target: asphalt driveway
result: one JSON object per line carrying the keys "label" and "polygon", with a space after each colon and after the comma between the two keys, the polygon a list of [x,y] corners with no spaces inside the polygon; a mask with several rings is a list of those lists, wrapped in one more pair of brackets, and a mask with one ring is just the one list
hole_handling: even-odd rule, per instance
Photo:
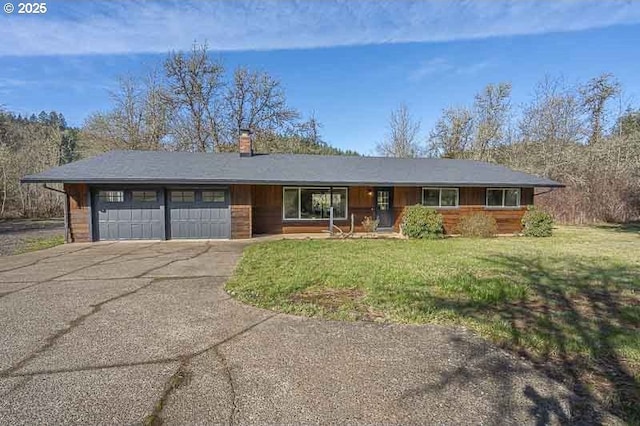
{"label": "asphalt driveway", "polygon": [[222,287],[241,255],[245,242],[157,242],[153,243],[108,243],[68,245],[23,255],[0,258],[0,424],[136,424],[155,421],[166,424],[333,423],[545,424],[565,421],[571,394],[563,387],[534,371],[529,365],[462,331],[433,326],[411,326],[332,322],[288,316],[250,307],[231,299]]}

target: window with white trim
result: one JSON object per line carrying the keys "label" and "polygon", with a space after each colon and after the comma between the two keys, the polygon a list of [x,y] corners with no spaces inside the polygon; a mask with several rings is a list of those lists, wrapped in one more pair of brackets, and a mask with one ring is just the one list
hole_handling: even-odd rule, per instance
{"label": "window with white trim", "polygon": [[101,190],[98,194],[99,199],[104,202],[124,202],[124,191],[107,191]]}
{"label": "window with white trim", "polygon": [[520,207],[520,188],[487,188],[486,193],[486,207]]}
{"label": "window with white trim", "polygon": [[452,207],[459,207],[459,188],[422,188],[422,204],[426,206],[441,208]]}
{"label": "window with white trim", "polygon": [[318,220],[329,219],[330,209],[332,206],[334,219],[347,219],[347,188],[325,188],[303,187],[285,187],[283,190],[283,218],[286,220]]}

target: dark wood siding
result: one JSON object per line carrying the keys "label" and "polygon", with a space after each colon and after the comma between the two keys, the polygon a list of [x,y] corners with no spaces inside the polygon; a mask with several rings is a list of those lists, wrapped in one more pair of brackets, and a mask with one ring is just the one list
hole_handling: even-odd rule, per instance
{"label": "dark wood siding", "polygon": [[242,239],[251,238],[252,234],[252,193],[250,185],[231,185],[230,189],[231,207],[231,239]]}
{"label": "dark wood siding", "polygon": [[[253,197],[253,235],[264,234],[320,232],[328,229],[328,220],[313,220],[295,221],[282,219],[282,206],[283,186],[277,185],[253,185],[252,189]],[[354,213],[354,224],[357,232],[362,230],[361,223],[365,216],[372,216],[373,199],[367,187],[349,187],[348,192],[348,220],[335,220],[335,224],[345,231],[349,230],[351,225],[350,216]]]}
{"label": "dark wood siding", "polygon": [[[328,230],[328,220],[306,221],[282,221],[282,207],[283,185],[232,185],[230,189],[231,207],[231,239],[249,238],[254,235],[265,234],[320,232]],[[466,187],[459,189],[460,207],[452,209],[438,209],[444,217],[446,233],[454,233],[460,216],[480,212],[484,212],[496,217],[499,232],[507,234],[521,231],[520,221],[528,205],[533,204],[533,188],[521,188],[521,208],[487,209],[485,205],[486,188],[480,187]],[[91,203],[88,186],[84,184],[65,184],[64,188],[68,195],[69,205],[68,217],[70,242],[85,242],[92,241],[90,221]],[[374,215],[373,202],[373,187],[359,186],[348,188],[348,211],[349,219],[334,221],[345,232],[350,229],[350,215],[354,214],[355,232],[362,232],[362,222],[365,217]],[[393,192],[394,230],[399,231],[404,207],[421,203],[422,195],[422,187],[394,187]]]}
{"label": "dark wood siding", "polygon": [[64,191],[67,193],[69,206],[68,216],[69,236],[69,242],[88,242],[92,241],[90,222],[90,197],[87,184],[64,184]]}
{"label": "dark wood siding", "polygon": [[[445,232],[449,234],[455,234],[457,225],[460,217],[480,212],[488,214],[496,218],[499,233],[504,234],[509,234],[516,233],[521,231],[521,218],[526,210],[526,206],[533,203],[533,188],[521,188],[521,207],[517,208],[501,208],[493,209],[485,207],[486,201],[486,187],[461,187],[459,190],[459,207],[448,209],[436,209],[443,215]],[[396,188],[395,194],[405,194],[397,199],[406,201],[405,206],[396,203],[395,209],[400,211],[396,218],[394,229],[399,232],[400,225],[402,218],[402,209],[406,206],[421,203],[421,196],[422,188],[418,187],[407,187],[405,188]]]}
{"label": "dark wood siding", "polygon": [[521,205],[524,206],[533,205],[534,203],[534,188],[522,188],[521,193]]}
{"label": "dark wood siding", "polygon": [[[253,234],[306,233],[322,232],[328,229],[328,221],[324,220],[314,221],[282,221],[282,186],[276,185],[254,185],[252,189],[253,197]],[[451,234],[455,232],[458,221],[461,216],[478,212],[484,212],[495,217],[497,221],[499,233],[509,234],[521,231],[520,221],[528,205],[533,203],[533,188],[521,188],[521,208],[489,209],[485,208],[486,196],[486,187],[463,187],[459,189],[460,207],[452,209],[438,209],[444,218],[446,232]],[[335,224],[345,231],[350,229],[350,215],[355,214],[354,223],[356,232],[363,232],[361,223],[365,216],[373,216],[373,195],[369,193],[374,187],[357,186],[348,188],[348,220],[336,220]],[[399,231],[404,207],[422,203],[422,187],[395,187],[393,191],[394,230]]]}
{"label": "dark wood siding", "polygon": [[253,234],[278,234],[282,233],[282,199],[283,193],[282,186],[274,185],[255,185],[252,187],[253,201]]}

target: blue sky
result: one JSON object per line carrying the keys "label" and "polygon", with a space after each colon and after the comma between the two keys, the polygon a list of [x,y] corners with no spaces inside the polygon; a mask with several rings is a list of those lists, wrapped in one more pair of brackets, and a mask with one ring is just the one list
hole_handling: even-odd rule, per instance
{"label": "blue sky", "polygon": [[640,1],[524,1],[308,1],[171,1],[155,2],[48,1],[45,15],[30,16],[2,13],[0,22],[0,106],[23,113],[54,109],[63,113],[71,124],[80,125],[90,112],[110,108],[109,91],[115,87],[117,76],[125,74],[141,75],[160,64],[170,49],[188,49],[194,40],[209,42],[213,55],[221,58],[230,70],[238,64],[266,71],[283,81],[291,105],[305,114],[314,113],[323,124],[323,136],[334,145],[367,153],[382,139],[389,111],[404,102],[422,123],[422,132],[425,136],[444,106],[470,104],[474,94],[489,82],[512,81],[514,105],[526,101],[536,82],[546,74],[563,77],[570,83],[582,81],[603,72],[613,72],[621,81],[631,102],[640,105],[640,53]]}

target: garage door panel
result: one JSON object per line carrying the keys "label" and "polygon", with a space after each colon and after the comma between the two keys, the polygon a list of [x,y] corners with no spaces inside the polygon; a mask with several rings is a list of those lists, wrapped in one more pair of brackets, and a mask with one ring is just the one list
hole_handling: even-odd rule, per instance
{"label": "garage door panel", "polygon": [[[189,202],[179,201],[175,201],[170,195],[169,206],[169,218],[171,233],[171,238],[181,239],[179,238],[190,239],[201,238],[206,239],[229,238],[230,222],[229,206],[228,202],[218,203],[204,202],[202,192],[211,190],[203,189],[205,190],[195,190],[194,200]],[[181,191],[176,191],[176,199],[184,199]],[[227,191],[217,188],[216,191]],[[229,200],[228,195],[224,199]]]}
{"label": "garage door panel", "polygon": [[152,194],[149,200],[134,200],[133,190],[119,189],[117,191],[124,193],[124,197],[119,197],[119,201],[108,201],[101,198],[101,190],[94,191],[93,204],[95,212],[94,219],[97,223],[97,239],[104,240],[147,239],[164,239],[164,199],[162,190],[145,190]]}

